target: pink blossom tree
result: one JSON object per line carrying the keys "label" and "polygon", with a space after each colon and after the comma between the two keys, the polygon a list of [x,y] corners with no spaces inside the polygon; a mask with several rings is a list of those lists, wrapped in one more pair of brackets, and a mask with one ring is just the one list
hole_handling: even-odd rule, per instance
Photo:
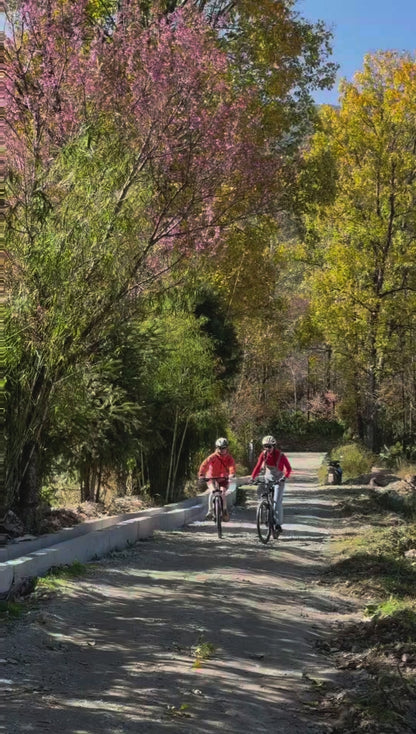
{"label": "pink blossom tree", "polygon": [[27,0],[10,19],[7,66],[10,191],[9,242],[12,302],[10,328],[16,335],[10,384],[15,403],[11,408],[12,439],[9,444],[9,490],[24,512],[36,503],[40,474],[39,455],[47,434],[53,398],[61,381],[98,351],[102,336],[139,306],[141,294],[162,281],[165,273],[180,261],[205,250],[214,252],[224,244],[227,226],[266,209],[276,194],[283,160],[267,145],[249,88],[238,93],[231,81],[227,59],[208,23],[193,7],[180,9],[145,28],[139,20],[139,0],[123,4],[109,24],[91,16],[89,1]]}

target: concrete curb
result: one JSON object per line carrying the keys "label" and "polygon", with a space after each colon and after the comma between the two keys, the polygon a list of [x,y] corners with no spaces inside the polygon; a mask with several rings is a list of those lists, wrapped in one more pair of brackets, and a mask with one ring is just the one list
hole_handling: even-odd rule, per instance
{"label": "concrete curb", "polygon": [[[5,597],[13,586],[25,579],[44,575],[53,567],[67,565],[76,561],[85,562],[102,557],[115,550],[119,550],[152,536],[155,530],[170,531],[204,518],[207,511],[208,501],[208,494],[204,493],[180,502],[135,513],[113,516],[85,522],[85,523],[34,539],[14,544],[0,550],[0,597]],[[227,506],[231,507],[236,502],[237,484],[232,484],[227,492]]]}

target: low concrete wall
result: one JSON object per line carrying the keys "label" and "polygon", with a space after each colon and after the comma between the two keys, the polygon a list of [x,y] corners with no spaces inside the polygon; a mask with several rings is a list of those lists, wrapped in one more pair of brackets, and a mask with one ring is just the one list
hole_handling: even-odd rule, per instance
{"label": "low concrete wall", "polygon": [[[85,522],[71,528],[66,528],[56,533],[42,536],[35,539],[12,544],[0,550],[0,597],[5,597],[13,586],[24,579],[44,575],[53,567],[71,564],[75,561],[86,562],[96,558],[100,558],[115,550],[120,550],[141,540],[151,537],[155,530],[170,531],[204,518],[207,511],[208,501],[208,494],[204,493],[195,497],[159,508],[153,508],[135,513],[113,516]],[[232,483],[227,493],[227,507],[235,504],[237,488],[236,483]]]}
{"label": "low concrete wall", "polygon": [[166,507],[160,508],[151,508],[137,512],[105,517],[95,520],[89,520],[74,526],[62,529],[54,533],[46,534],[30,540],[13,543],[4,548],[0,548],[0,562],[6,561],[35,551],[44,547],[52,545],[90,533],[95,530],[99,530],[107,527],[111,527],[118,523],[135,518],[151,516],[166,511]]}

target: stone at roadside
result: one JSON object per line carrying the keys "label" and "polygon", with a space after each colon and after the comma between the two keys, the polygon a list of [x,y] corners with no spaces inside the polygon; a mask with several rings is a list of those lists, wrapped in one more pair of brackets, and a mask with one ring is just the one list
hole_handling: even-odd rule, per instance
{"label": "stone at roadside", "polygon": [[14,544],[36,539],[36,536],[34,535],[29,534],[25,534],[15,538],[10,542],[14,543]]}

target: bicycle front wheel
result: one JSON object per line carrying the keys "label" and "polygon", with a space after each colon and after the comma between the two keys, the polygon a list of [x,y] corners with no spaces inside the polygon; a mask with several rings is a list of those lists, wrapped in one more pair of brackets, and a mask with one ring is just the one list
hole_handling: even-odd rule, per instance
{"label": "bicycle front wheel", "polygon": [[257,510],[256,518],[257,530],[260,541],[265,544],[269,541],[271,535],[272,529],[272,523],[271,510],[269,502],[265,499],[259,503]]}
{"label": "bicycle front wheel", "polygon": [[213,506],[214,514],[214,521],[217,528],[218,536],[220,538],[222,538],[222,505],[221,498],[218,496],[214,498]]}

